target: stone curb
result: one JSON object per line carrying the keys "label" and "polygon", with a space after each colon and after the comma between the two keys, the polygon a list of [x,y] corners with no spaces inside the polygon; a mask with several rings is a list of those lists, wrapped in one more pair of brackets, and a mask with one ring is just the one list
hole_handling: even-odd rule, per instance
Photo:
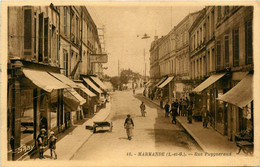
{"label": "stone curb", "polygon": [[[90,133],[90,135],[85,138],[83,143],[80,143],[78,147],[77,147],[75,152],[68,158],[70,160],[74,157],[77,151],[88,141],[93,134],[94,133]],[[111,112],[111,101],[110,103],[109,107],[108,111],[109,109],[108,113],[103,120],[106,120],[110,114]],[[86,124],[82,125],[85,126],[85,125]]]}

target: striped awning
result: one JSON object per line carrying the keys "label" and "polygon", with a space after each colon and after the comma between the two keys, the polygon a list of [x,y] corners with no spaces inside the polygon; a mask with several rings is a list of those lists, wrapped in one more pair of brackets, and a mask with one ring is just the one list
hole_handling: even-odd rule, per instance
{"label": "striped awning", "polygon": [[96,86],[89,78],[83,78],[83,79],[86,83],[87,84],[97,92],[99,93],[103,93],[103,91]]}
{"label": "striped awning", "polygon": [[212,75],[203,82],[198,86],[194,89],[193,88],[192,92],[200,92],[202,91],[214,83],[225,75],[227,73],[222,73],[220,74],[214,74]]}
{"label": "striped awning", "polygon": [[239,107],[242,108],[249,104],[253,99],[253,74],[248,74],[245,78],[240,81],[239,83],[226,93],[222,96],[216,99],[219,100],[224,101],[230,103]]}

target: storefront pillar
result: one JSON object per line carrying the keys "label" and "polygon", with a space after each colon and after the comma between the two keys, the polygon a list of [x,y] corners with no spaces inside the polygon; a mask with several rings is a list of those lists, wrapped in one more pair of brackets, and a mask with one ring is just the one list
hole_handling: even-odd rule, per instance
{"label": "storefront pillar", "polygon": [[35,141],[35,146],[37,145],[37,141],[36,140],[39,133],[39,129],[40,115],[40,90],[39,88],[35,88],[33,91],[33,108],[34,112],[33,110],[34,124],[34,137],[33,137]]}
{"label": "storefront pillar", "polygon": [[171,82],[167,85],[169,85],[169,96],[167,97],[169,97],[168,101],[171,102],[173,101],[172,94],[172,82]]}
{"label": "storefront pillar", "polygon": [[[12,122],[12,134],[14,141],[12,148],[13,148],[13,151],[18,148],[20,147],[21,135],[21,131],[20,133],[21,127],[21,98],[20,100],[21,94],[20,87],[20,83],[17,79],[14,79],[14,84],[12,92],[13,92],[12,99],[12,117],[13,115]],[[12,158],[15,159],[15,157]]]}

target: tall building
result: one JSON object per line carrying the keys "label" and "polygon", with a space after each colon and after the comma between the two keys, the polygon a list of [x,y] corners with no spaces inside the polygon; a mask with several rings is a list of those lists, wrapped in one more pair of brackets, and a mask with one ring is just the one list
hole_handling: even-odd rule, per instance
{"label": "tall building", "polygon": [[[46,130],[48,135],[50,131],[58,133],[63,131],[70,127],[74,122],[96,111],[101,106],[97,102],[99,97],[105,93],[104,88],[98,77],[94,74],[102,68],[100,64],[107,62],[107,55],[101,52],[101,47],[97,32],[97,28],[86,8],[82,6],[54,6],[51,4],[48,6],[30,6],[8,7],[8,109],[7,113],[8,119],[8,123],[7,127],[8,131],[8,158],[14,160],[22,158],[24,154],[35,151],[36,145],[36,138],[42,128]],[[27,150],[19,149],[26,145],[32,149]],[[93,57],[98,58],[102,57],[102,61],[94,61]],[[89,80],[88,84],[84,82],[84,77]]]}

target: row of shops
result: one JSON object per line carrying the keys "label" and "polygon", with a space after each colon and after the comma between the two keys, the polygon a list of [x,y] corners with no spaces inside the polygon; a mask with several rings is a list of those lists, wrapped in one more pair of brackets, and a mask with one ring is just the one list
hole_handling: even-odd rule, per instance
{"label": "row of shops", "polygon": [[46,129],[48,135],[50,131],[54,131],[56,134],[61,133],[72,126],[78,121],[94,114],[102,108],[106,106],[108,95],[106,86],[96,75],[84,75],[80,76],[80,80],[72,80],[61,73],[59,68],[34,63],[22,60],[17,60],[13,59],[10,63],[10,67],[8,73],[8,116],[7,120],[8,126],[8,158],[14,160],[20,159],[25,155],[35,150],[37,136],[42,128]]}
{"label": "row of shops", "polygon": [[253,138],[253,113],[254,109],[253,96],[253,71],[241,72],[232,72],[227,70],[226,72],[212,74],[202,82],[198,83],[190,81],[180,81],[177,77],[171,76],[164,76],[158,83],[153,83],[150,81],[146,83],[145,88],[144,95],[153,100],[160,100],[166,102],[171,102],[176,99],[180,100],[180,98],[184,99],[186,97],[193,102],[193,116],[201,116],[201,110],[204,105],[210,113],[210,124],[214,129],[232,141],[236,141],[241,135],[246,135],[252,142]]}

